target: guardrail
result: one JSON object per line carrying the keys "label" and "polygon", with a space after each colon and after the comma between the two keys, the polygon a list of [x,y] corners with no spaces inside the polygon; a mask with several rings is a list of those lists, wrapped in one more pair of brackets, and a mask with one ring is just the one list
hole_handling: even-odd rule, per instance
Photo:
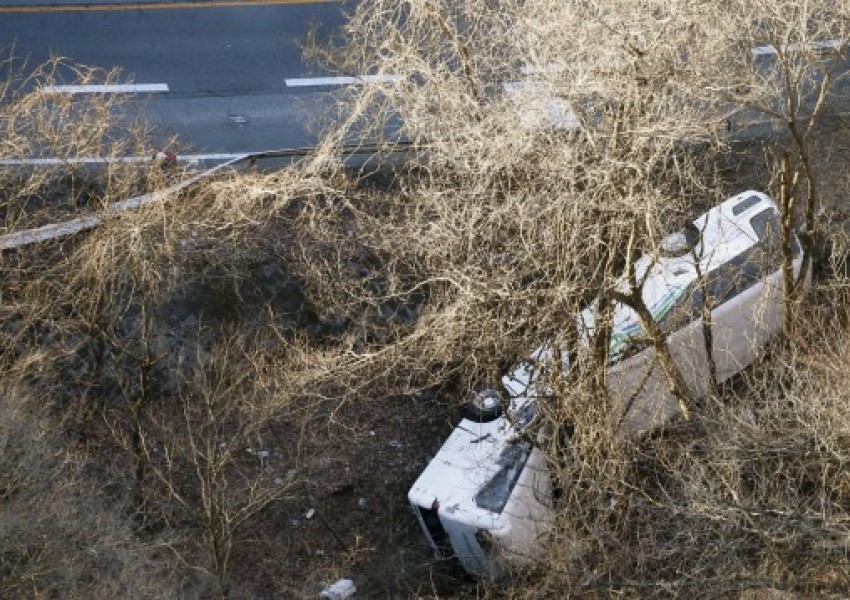
{"label": "guardrail", "polygon": [[[0,236],[0,251],[17,248],[75,234],[98,227],[111,217],[127,210],[136,209],[151,203],[162,200],[169,196],[186,189],[228,168],[243,164],[254,165],[261,160],[295,158],[302,158],[312,153],[316,148],[306,148],[288,149],[251,153],[229,160],[164,189],[148,193],[111,204],[101,214],[83,217],[7,234]],[[390,145],[370,145],[344,146],[342,152],[343,156],[350,157],[361,155],[372,157],[378,154],[406,154],[422,147],[409,142],[395,142]],[[73,159],[68,159],[65,164],[75,164]],[[78,162],[91,159],[78,159]],[[108,159],[94,159],[104,161]]]}

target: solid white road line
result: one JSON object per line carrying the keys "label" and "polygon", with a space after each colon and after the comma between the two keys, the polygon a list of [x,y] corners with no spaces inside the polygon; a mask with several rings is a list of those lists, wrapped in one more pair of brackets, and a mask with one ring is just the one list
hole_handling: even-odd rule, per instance
{"label": "solid white road line", "polygon": [[[152,163],[154,160],[152,156],[124,156],[120,157],[85,157],[63,158],[50,157],[45,158],[9,159],[0,158],[0,167],[7,166],[49,166],[72,165],[101,165],[125,163]],[[232,154],[216,154],[199,154],[177,155],[177,162],[194,163],[204,161],[229,161],[243,157],[246,153]]]}
{"label": "solid white road line", "polygon": [[400,75],[365,75],[356,77],[344,76],[305,78],[285,78],[286,87],[338,86],[349,85],[359,85],[379,83],[391,83],[401,81],[405,78]]}
{"label": "solid white road line", "polygon": [[42,93],[55,94],[109,93],[155,93],[168,92],[169,88],[167,84],[161,83],[155,84],[119,84],[97,85],[57,85],[45,86],[41,88]]}

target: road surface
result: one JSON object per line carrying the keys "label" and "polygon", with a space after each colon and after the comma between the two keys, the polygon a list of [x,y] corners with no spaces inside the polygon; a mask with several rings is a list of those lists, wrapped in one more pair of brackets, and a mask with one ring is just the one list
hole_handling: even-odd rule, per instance
{"label": "road surface", "polygon": [[165,0],[95,2],[74,0],[19,0],[0,3],[0,47],[7,47],[16,59],[15,66],[34,65],[58,55],[83,64],[106,68],[121,67],[125,81],[137,84],[137,98],[150,121],[164,132],[176,133],[198,153],[235,153],[310,145],[317,139],[311,124],[331,114],[333,86],[315,85],[291,87],[285,81],[323,75],[303,62],[300,44],[312,26],[328,33],[339,26],[343,19],[341,3],[331,1],[263,0],[242,2],[225,0],[169,2]]}
{"label": "road surface", "polygon": [[[8,0],[0,3],[0,48],[5,47],[18,59],[12,64],[20,66],[25,59],[31,66],[58,55],[81,63],[105,68],[122,67],[126,82],[134,82],[143,113],[164,135],[175,133],[197,153],[239,153],[310,146],[317,140],[318,124],[333,117],[333,92],[345,78],[332,79],[302,61],[301,42],[313,26],[328,34],[343,23],[343,4],[332,0]],[[845,77],[838,81],[830,100],[830,109],[840,113],[850,111],[850,81]],[[747,137],[771,135],[771,130],[747,125],[735,135]],[[768,69],[772,59],[768,47],[753,50],[759,64]]]}

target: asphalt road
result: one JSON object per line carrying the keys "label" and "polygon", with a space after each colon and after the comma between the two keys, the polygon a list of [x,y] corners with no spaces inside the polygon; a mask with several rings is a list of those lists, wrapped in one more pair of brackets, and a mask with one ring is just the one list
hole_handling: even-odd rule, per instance
{"label": "asphalt road", "polygon": [[279,0],[272,4],[245,2],[233,7],[233,2],[147,0],[144,7],[126,0],[103,2],[67,0],[38,1],[19,0],[0,3],[0,47],[9,47],[17,66],[38,64],[56,55],[84,64],[106,68],[121,67],[127,79],[139,84],[166,84],[168,92],[135,94],[149,120],[166,133],[175,133],[200,153],[234,153],[310,145],[316,138],[310,124],[331,113],[330,87],[287,87],[284,79],[322,75],[302,61],[300,43],[312,26],[328,32],[342,24],[341,3]]}
{"label": "asphalt road", "polygon": [[[140,84],[167,86],[167,92],[135,94],[140,109],[164,136],[175,133],[197,153],[241,153],[312,145],[316,139],[316,124],[332,116],[334,86],[288,87],[285,79],[329,75],[303,63],[300,43],[313,26],[330,33],[343,22],[342,3],[330,0],[0,0],[0,44],[17,59],[11,68],[38,64],[56,55],[81,63],[106,68],[121,67],[127,80]],[[850,81],[845,78],[838,82],[830,99],[830,108],[838,112],[850,111]],[[750,137],[769,134],[749,125],[735,135]],[[762,67],[769,68],[771,56],[757,58]],[[0,77],[9,66],[0,62]]]}

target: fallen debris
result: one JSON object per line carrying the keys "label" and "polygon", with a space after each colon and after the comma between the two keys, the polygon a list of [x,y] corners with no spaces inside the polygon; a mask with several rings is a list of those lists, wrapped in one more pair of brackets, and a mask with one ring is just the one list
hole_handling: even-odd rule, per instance
{"label": "fallen debris", "polygon": [[324,589],[321,593],[319,597],[324,600],[344,600],[352,597],[356,591],[356,588],[352,579],[340,579],[332,585]]}

